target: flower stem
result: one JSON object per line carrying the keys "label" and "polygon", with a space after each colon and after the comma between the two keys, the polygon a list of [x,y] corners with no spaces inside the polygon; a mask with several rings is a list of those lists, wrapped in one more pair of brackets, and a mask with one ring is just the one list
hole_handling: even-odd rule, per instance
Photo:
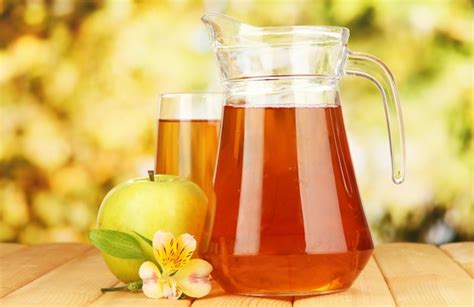
{"label": "flower stem", "polygon": [[106,292],[119,291],[127,289],[128,291],[128,285],[123,286],[117,287],[101,288],[102,293],[103,292]]}
{"label": "flower stem", "polygon": [[142,282],[141,280],[139,281],[132,282],[123,286],[116,287],[102,288],[101,289],[102,292],[108,292],[126,290],[132,292],[137,292],[141,291],[142,287]]}
{"label": "flower stem", "polygon": [[127,285],[127,289],[132,292],[136,292],[141,291],[142,287],[143,284],[141,280],[140,281],[132,282]]}

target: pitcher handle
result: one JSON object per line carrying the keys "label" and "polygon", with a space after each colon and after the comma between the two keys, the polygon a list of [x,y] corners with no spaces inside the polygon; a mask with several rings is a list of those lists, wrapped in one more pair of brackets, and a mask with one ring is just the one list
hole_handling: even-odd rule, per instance
{"label": "pitcher handle", "polygon": [[399,184],[403,182],[405,174],[405,144],[404,127],[401,106],[399,100],[397,87],[394,79],[389,69],[382,61],[371,55],[363,53],[349,51],[345,66],[345,74],[365,77],[374,82],[380,91],[383,97],[384,107],[388,131],[391,157],[392,171],[392,179],[394,183]]}

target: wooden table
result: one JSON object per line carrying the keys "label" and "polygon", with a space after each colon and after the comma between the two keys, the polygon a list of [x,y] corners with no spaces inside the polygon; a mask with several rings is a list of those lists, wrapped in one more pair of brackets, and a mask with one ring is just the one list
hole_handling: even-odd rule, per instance
{"label": "wooden table", "polygon": [[210,295],[203,299],[174,301],[148,299],[141,293],[115,292],[101,293],[100,288],[118,285],[117,281],[108,270],[97,250],[90,245],[82,244],[53,244],[30,246],[14,244],[0,244],[0,306],[19,306],[34,304],[46,306],[61,305],[126,306],[130,305],[177,306],[344,306],[435,306],[443,305],[460,306],[474,306],[474,242],[464,242],[444,245],[440,247],[425,244],[405,243],[392,243],[378,246],[371,260],[354,284],[348,291],[335,294],[310,297],[266,298],[249,297],[227,294],[215,283]]}

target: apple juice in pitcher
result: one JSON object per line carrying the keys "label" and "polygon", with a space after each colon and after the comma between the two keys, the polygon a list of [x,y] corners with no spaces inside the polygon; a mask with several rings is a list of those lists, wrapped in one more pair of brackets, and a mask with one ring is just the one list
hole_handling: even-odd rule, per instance
{"label": "apple juice in pitcher", "polygon": [[224,109],[225,121],[222,132],[215,184],[216,198],[218,204],[210,248],[206,255],[214,265],[213,277],[229,274],[231,280],[222,278],[223,287],[237,292],[246,291],[257,292],[268,289],[277,292],[294,291],[309,292],[317,289],[321,291],[348,287],[367,262],[371,254],[372,242],[362,209],[344,129],[340,107],[336,105],[332,106],[280,107],[276,106],[254,107],[242,107],[226,105]]}
{"label": "apple juice in pitcher", "polygon": [[383,94],[391,147],[394,182],[401,183],[404,175],[404,147],[403,126],[395,83],[388,69],[377,59],[370,55],[350,52],[347,48],[348,29],[337,27],[315,27],[309,26],[259,28],[250,26],[223,15],[209,14],[202,18],[210,31],[213,48],[218,60],[226,96],[223,113],[214,181],[215,201],[215,215],[209,243],[200,249],[200,254],[214,266],[213,276],[227,292],[253,295],[305,295],[347,290],[370,259],[373,249],[373,244],[361,202],[348,145],[339,98],[338,82],[344,74],[364,76],[375,82]]}

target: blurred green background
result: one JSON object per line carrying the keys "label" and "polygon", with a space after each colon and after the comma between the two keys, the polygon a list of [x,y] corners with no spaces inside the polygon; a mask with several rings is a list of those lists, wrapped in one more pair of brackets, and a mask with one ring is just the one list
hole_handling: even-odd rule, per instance
{"label": "blurred green background", "polygon": [[0,1],[0,241],[35,243],[58,241],[86,241],[86,230],[94,225],[96,213],[102,198],[111,187],[131,177],[142,176],[154,166],[157,97],[160,92],[185,91],[220,91],[218,72],[205,29],[199,18],[206,12],[221,12],[256,25],[324,24],[345,26],[351,29],[350,49],[375,54],[390,67],[398,83],[404,113],[407,141],[407,171],[405,183],[397,187],[391,183],[388,141],[380,94],[372,83],[360,78],[348,77],[341,82],[342,103],[354,162],[365,209],[376,242],[401,240],[437,243],[474,239],[473,164],[473,1],[363,1],[347,0],[305,1],[125,1],[80,1],[64,0]]}

